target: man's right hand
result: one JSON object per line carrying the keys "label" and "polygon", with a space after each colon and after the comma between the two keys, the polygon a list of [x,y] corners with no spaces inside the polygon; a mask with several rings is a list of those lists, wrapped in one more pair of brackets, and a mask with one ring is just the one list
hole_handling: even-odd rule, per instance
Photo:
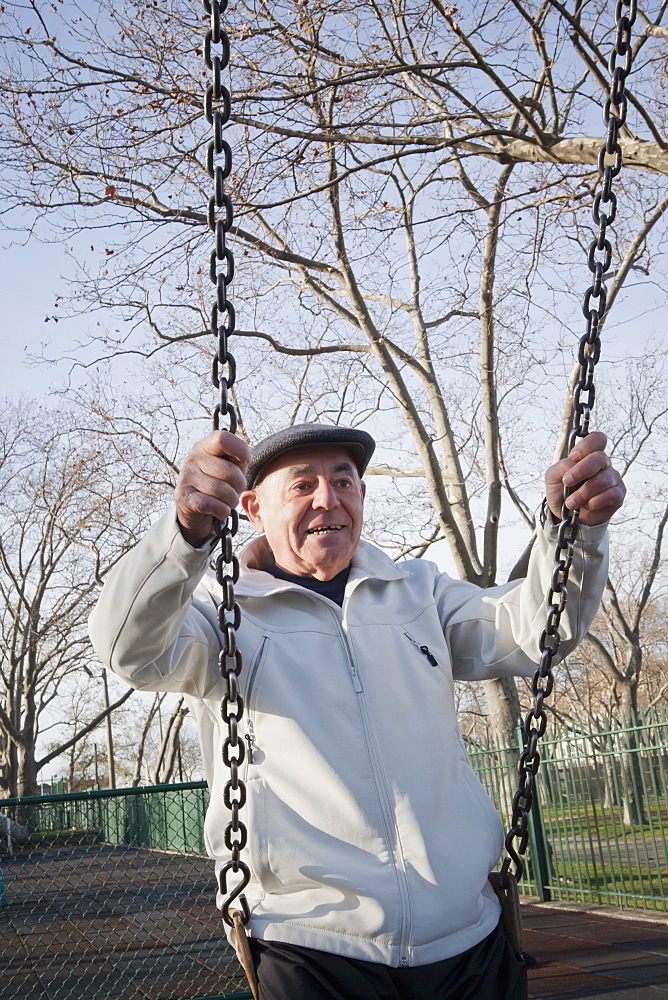
{"label": "man's right hand", "polygon": [[178,522],[184,539],[195,548],[201,546],[212,531],[214,519],[224,521],[238,504],[240,493],[246,488],[245,473],[250,457],[250,449],[243,440],[227,431],[213,431],[204,439],[196,444],[183,462],[175,490]]}

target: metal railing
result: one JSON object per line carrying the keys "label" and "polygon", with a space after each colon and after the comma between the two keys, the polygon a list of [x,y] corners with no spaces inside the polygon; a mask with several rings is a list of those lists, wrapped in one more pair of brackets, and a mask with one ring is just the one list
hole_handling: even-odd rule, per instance
{"label": "metal railing", "polygon": [[[538,792],[531,820],[528,870],[520,888],[526,894],[535,894],[542,900],[563,900],[668,912],[668,771],[668,719],[664,710],[642,713],[636,724],[590,722],[588,727],[562,727],[541,741],[541,766],[537,779]],[[513,790],[513,753],[491,739],[484,744],[469,745],[468,752],[473,765],[504,819]]]}
{"label": "metal railing", "polygon": [[[0,897],[0,970],[5,990],[26,1000],[228,1000],[250,997],[240,968],[224,936],[220,913],[215,909],[213,867],[203,848],[203,822],[209,794],[204,782],[0,800],[0,867],[4,876],[4,902]],[[668,718],[653,711],[633,726],[593,725],[588,730],[562,729],[541,743],[542,760],[523,893],[547,899],[636,907],[666,912],[668,904]],[[505,819],[513,792],[517,750],[491,740],[468,745],[471,762]]]}

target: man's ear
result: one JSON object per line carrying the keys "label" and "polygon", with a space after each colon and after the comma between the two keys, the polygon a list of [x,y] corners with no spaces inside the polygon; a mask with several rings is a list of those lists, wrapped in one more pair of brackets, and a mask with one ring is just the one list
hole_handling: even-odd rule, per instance
{"label": "man's ear", "polygon": [[258,534],[264,533],[264,528],[260,511],[260,502],[256,490],[249,490],[240,493],[240,503],[250,522]]}

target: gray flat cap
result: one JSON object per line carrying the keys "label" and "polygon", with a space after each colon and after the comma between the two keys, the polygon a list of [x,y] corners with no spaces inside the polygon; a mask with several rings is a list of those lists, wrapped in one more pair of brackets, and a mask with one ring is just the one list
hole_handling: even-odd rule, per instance
{"label": "gray flat cap", "polygon": [[285,428],[260,441],[252,450],[246,477],[247,489],[253,489],[260,480],[267,465],[280,454],[289,450],[312,445],[336,445],[346,448],[351,454],[361,478],[375,450],[375,440],[365,431],[341,426],[312,423],[304,423]]}

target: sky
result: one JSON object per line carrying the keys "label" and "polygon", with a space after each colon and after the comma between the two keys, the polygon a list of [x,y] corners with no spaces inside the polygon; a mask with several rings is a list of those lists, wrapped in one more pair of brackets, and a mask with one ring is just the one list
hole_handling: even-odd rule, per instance
{"label": "sky", "polygon": [[63,290],[63,277],[71,266],[63,244],[47,244],[31,241],[30,246],[13,246],[0,249],[0,349],[2,362],[0,366],[0,395],[14,397],[20,394],[38,397],[58,381],[65,369],[41,365],[37,367],[28,365],[28,353],[39,353],[42,344],[57,338],[59,328],[64,331],[68,339],[76,333],[76,323],[82,325],[81,319],[60,324],[44,322],[46,316],[53,314],[55,296]]}

